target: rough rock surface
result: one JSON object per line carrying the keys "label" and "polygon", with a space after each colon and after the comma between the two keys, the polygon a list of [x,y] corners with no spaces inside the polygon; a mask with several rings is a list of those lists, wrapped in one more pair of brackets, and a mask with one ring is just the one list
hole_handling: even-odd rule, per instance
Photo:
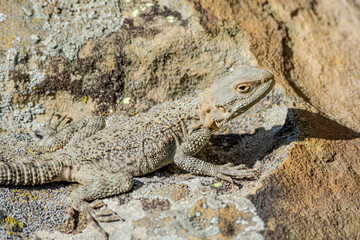
{"label": "rough rock surface", "polygon": [[[109,207],[127,220],[103,225],[113,239],[221,239],[355,239],[359,236],[360,216],[360,142],[359,138],[360,124],[360,71],[356,64],[360,62],[360,4],[356,1],[295,1],[273,0],[269,1],[201,0],[85,1],[38,0],[34,1],[0,1],[0,161],[21,161],[22,157],[33,154],[33,140],[27,133],[30,126],[34,128],[45,122],[52,109],[67,115],[69,120],[75,121],[90,115],[133,115],[158,103],[191,94],[208,86],[221,74],[240,64],[258,65],[273,72],[278,84],[271,94],[243,115],[231,122],[212,138],[209,146],[198,154],[207,161],[243,163],[260,170],[261,178],[255,181],[235,181],[236,186],[207,177],[188,175],[171,166],[149,175],[137,178],[132,192],[104,200]],[[73,234],[68,234],[62,225],[66,218],[65,204],[67,195],[77,184],[56,183],[43,186],[0,189],[0,238],[72,239],[100,238],[82,218]]]}

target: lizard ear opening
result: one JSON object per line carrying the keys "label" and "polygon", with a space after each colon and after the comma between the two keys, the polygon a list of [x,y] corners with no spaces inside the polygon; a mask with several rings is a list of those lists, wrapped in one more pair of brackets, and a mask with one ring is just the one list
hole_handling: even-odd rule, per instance
{"label": "lizard ear opening", "polygon": [[219,112],[226,113],[226,109],[222,106],[218,106],[218,109],[221,111]]}

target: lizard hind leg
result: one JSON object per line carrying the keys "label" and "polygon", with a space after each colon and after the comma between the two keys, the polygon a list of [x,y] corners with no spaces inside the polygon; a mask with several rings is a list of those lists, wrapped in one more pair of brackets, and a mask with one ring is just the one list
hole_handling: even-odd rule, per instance
{"label": "lizard hind leg", "polygon": [[96,116],[94,117],[88,118],[73,124],[73,128],[72,132],[74,132],[73,136],[71,138],[68,143],[69,145],[73,145],[80,142],[85,139],[93,135],[97,132],[105,128],[106,123],[104,118],[102,117]]}
{"label": "lizard hind leg", "polygon": [[74,216],[75,212],[81,212],[87,220],[88,224],[93,226],[98,231],[107,239],[108,235],[98,222],[108,222],[122,220],[122,218],[106,207],[106,205],[99,199],[112,196],[126,192],[132,189],[134,183],[132,174],[124,172],[113,173],[99,168],[92,164],[88,164],[80,167],[80,168],[76,173],[76,181],[83,185],[74,190],[70,195],[67,203],[70,216],[67,222],[67,226],[71,222]]}

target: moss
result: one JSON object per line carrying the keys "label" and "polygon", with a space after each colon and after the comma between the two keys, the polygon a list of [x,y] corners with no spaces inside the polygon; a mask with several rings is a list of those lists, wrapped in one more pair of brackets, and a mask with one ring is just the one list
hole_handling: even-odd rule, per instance
{"label": "moss", "polygon": [[28,192],[23,191],[25,190],[19,189],[16,189],[12,190],[16,193],[19,193],[20,194],[27,199],[27,200],[32,199],[36,201],[38,201],[38,197]]}
{"label": "moss", "polygon": [[19,70],[14,70],[10,72],[10,77],[16,84],[21,83],[25,83],[30,81],[30,75],[26,73],[24,73]]}
{"label": "moss", "polygon": [[103,72],[101,68],[101,62],[105,61],[102,55],[99,52],[93,56],[71,61],[61,58],[53,59],[51,66],[49,64],[49,73],[44,81],[37,85],[35,91],[38,94],[43,94],[50,95],[54,94],[58,91],[67,91],[77,99],[85,101],[89,98],[94,99],[98,105],[97,113],[106,111],[111,106],[115,105],[117,100],[122,94],[124,87],[125,72],[123,67],[127,65],[127,61],[124,55],[120,53],[115,57],[116,65],[115,69],[109,71]]}
{"label": "moss", "polygon": [[[30,147],[26,149],[28,150],[28,152],[33,156],[37,155],[37,154],[42,151],[35,149],[31,147]],[[35,147],[38,147],[36,144]]]}
{"label": "moss", "polygon": [[[75,100],[81,100],[86,103],[90,98],[96,101],[97,105],[96,114],[106,112],[112,106],[116,106],[116,101],[122,97],[126,75],[126,70],[130,63],[121,49],[124,41],[121,37],[117,37],[116,44],[105,44],[102,42],[95,44],[91,50],[91,56],[76,59],[71,61],[62,57],[50,57],[44,62],[40,63],[39,68],[43,69],[46,74],[45,79],[31,88],[31,96],[37,96],[30,101],[35,101],[40,97],[49,95],[53,97],[57,91],[65,91],[71,94]],[[10,78],[14,81],[17,94],[21,95],[23,100],[19,102],[26,105],[28,101],[29,92],[24,90],[28,88],[30,83],[30,77],[26,69],[17,68],[10,72]],[[107,52],[113,52],[112,65],[108,68],[104,68],[104,63],[108,61],[108,57]]]}
{"label": "moss", "polygon": [[26,224],[23,222],[18,220],[10,215],[5,218],[1,220],[0,221],[0,225],[5,225],[5,228],[8,233],[8,235],[12,236],[15,235],[19,235],[19,233],[23,231],[21,230],[26,227]]}
{"label": "moss", "polygon": [[140,14],[140,18],[141,17],[147,22],[151,22],[155,20],[155,17],[160,16],[167,17],[171,17],[175,18],[179,21],[181,26],[187,26],[188,22],[188,20],[187,19],[183,19],[181,14],[177,11],[174,11],[165,6],[161,7],[160,6],[157,2],[155,2],[148,13],[146,13]]}
{"label": "moss", "polygon": [[134,21],[133,19],[124,18],[122,29],[126,30],[130,36],[134,37],[141,36],[145,36],[149,37],[154,36],[162,31],[154,27],[147,27],[147,28],[143,26],[135,26]]}

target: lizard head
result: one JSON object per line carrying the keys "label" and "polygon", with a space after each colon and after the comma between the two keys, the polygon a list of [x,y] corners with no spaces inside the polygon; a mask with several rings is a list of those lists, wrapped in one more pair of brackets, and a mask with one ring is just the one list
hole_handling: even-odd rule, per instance
{"label": "lizard head", "polygon": [[259,101],[272,89],[275,83],[273,74],[266,70],[248,66],[240,66],[227,75],[217,80],[208,91],[211,104],[208,104],[204,112],[207,125],[215,129],[219,128],[228,121],[240,115]]}

